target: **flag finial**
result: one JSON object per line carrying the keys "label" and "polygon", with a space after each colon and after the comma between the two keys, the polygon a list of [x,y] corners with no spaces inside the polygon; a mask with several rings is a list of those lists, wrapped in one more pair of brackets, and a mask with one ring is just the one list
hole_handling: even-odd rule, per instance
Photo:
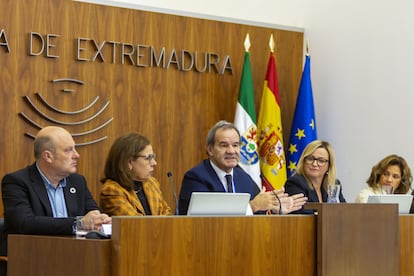
{"label": "flag finial", "polygon": [[247,33],[244,43],[245,51],[248,52],[249,52],[249,49],[251,45],[250,42],[249,33]]}
{"label": "flag finial", "polygon": [[274,52],[275,44],[273,37],[273,35],[272,33],[269,40],[269,44],[270,50],[272,53]]}
{"label": "flag finial", "polygon": [[307,38],[306,45],[306,56],[310,56],[309,44],[309,40]]}

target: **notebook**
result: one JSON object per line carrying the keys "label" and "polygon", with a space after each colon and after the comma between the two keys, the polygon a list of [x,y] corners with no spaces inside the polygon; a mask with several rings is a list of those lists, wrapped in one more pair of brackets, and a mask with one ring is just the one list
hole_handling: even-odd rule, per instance
{"label": "notebook", "polygon": [[250,200],[250,194],[246,193],[232,193],[210,192],[193,192],[191,196],[188,210],[187,215],[192,216],[209,216],[232,215],[247,215],[250,208],[249,202]]}
{"label": "notebook", "polygon": [[374,195],[369,195],[367,203],[397,203],[399,206],[399,213],[402,214],[408,214],[410,210],[411,204],[413,199],[413,195],[403,194],[378,194]]}

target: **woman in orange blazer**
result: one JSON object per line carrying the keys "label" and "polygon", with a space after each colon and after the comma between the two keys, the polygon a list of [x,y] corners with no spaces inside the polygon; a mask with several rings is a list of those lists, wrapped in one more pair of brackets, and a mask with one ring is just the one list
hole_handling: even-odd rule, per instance
{"label": "woman in orange blazer", "polygon": [[160,188],[160,184],[152,175],[157,164],[151,143],[147,138],[137,133],[129,133],[118,138],[111,147],[106,160],[104,171],[104,176],[102,180],[103,186],[100,195],[100,207],[106,213],[111,216],[133,216],[156,215],[171,215],[171,209],[164,199]]}

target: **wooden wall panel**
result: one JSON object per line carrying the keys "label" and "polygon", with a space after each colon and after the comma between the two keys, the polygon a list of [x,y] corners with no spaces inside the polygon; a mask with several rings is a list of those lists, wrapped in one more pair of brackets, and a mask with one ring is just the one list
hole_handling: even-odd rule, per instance
{"label": "wooden wall panel", "polygon": [[[109,100],[109,106],[94,119],[84,124],[64,126],[72,133],[82,133],[99,126],[112,118],[108,125],[91,134],[75,137],[76,143],[83,143],[103,137],[108,138],[98,143],[77,147],[81,157],[77,171],[86,176],[93,195],[98,199],[101,177],[106,154],[112,142],[120,135],[130,131],[137,131],[150,138],[157,156],[158,167],[155,175],[159,180],[167,200],[174,209],[174,201],[166,173],[171,170],[178,194],[183,174],[205,157],[205,137],[208,130],[219,119],[233,121],[237,99],[244,53],[243,44],[246,34],[250,34],[251,44],[250,55],[254,81],[256,106],[258,112],[269,53],[268,45],[270,34],[274,35],[276,46],[275,52],[279,78],[285,145],[287,144],[302,68],[303,33],[297,32],[172,15],[61,0],[28,1],[20,0],[0,0],[0,29],[4,34],[0,39],[0,105],[2,114],[0,121],[2,158],[0,162],[0,175],[16,170],[33,162],[33,140],[24,133],[36,133],[39,126],[58,125],[62,122],[76,122],[92,116]],[[202,54],[206,52],[215,53],[221,58],[230,55],[233,72],[227,71],[223,74],[177,70],[173,63],[169,68],[153,67],[139,67],[126,60],[122,63],[119,44],[114,48],[107,44],[102,48],[102,59],[99,55],[94,61],[77,61],[76,42],[78,38],[94,40],[97,46],[91,41],[82,41],[81,58],[91,59],[102,42],[121,42],[133,45],[150,45],[159,52],[164,46],[167,52],[185,50]],[[49,34],[59,36],[51,39],[50,55],[60,56],[56,59],[42,55],[29,55],[30,35],[31,31],[45,36]],[[39,99],[38,93],[51,105],[65,111],[80,110],[98,96],[98,100],[92,108],[80,114],[70,115],[57,113],[45,107]],[[29,106],[24,97],[29,97],[40,111],[58,122],[52,122],[41,116]],[[60,78],[69,78],[83,81],[84,85],[68,82],[51,82]],[[21,111],[37,124],[37,127],[21,117]],[[33,47],[40,50],[38,40],[32,40]],[[62,92],[63,88],[73,89],[75,92]],[[111,56],[115,50],[115,61]],[[6,38],[10,52],[6,47]]]}

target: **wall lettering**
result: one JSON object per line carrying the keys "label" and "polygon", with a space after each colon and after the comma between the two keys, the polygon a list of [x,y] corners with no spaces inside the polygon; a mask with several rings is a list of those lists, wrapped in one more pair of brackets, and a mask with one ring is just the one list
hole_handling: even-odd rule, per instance
{"label": "wall lettering", "polygon": [[10,52],[10,49],[6,34],[7,33],[3,30],[5,29],[1,29],[0,34],[0,45],[1,47],[5,47],[6,52]]}
{"label": "wall lettering", "polygon": [[[74,57],[76,61],[85,62],[117,63],[139,67],[156,67],[164,69],[174,69],[180,71],[193,71],[201,73],[210,73],[225,74],[226,72],[233,75],[233,69],[230,56],[212,52],[206,52],[192,51],[185,49],[177,50],[164,47],[158,47],[151,45],[129,43],[113,41],[98,41],[89,38],[79,37],[75,39]],[[43,56],[47,58],[60,58],[58,46],[60,35],[56,34],[42,34],[35,32],[29,32],[28,56]],[[7,53],[11,52],[5,30],[1,28],[0,35],[0,47],[3,47]]]}
{"label": "wall lettering", "polygon": [[49,58],[57,58],[60,56],[52,54],[52,51],[55,50],[56,45],[54,44],[59,36],[60,35],[52,34],[47,34],[44,38],[41,34],[34,32],[30,32],[29,37],[29,55],[36,56],[40,56],[43,52],[45,56]]}
{"label": "wall lettering", "polygon": [[84,61],[93,62],[97,61],[115,63],[126,64],[139,67],[159,67],[165,69],[172,68],[181,71],[187,71],[194,70],[201,73],[209,73],[213,71],[219,74],[224,74],[227,70],[231,75],[233,72],[230,56],[226,55],[222,59],[218,53],[210,52],[199,53],[198,51],[192,52],[188,50],[183,50],[167,49],[164,47],[159,48],[149,45],[125,43],[121,42],[106,41],[98,42],[92,39],[84,38],[76,38],[76,45],[75,56],[78,61]]}

